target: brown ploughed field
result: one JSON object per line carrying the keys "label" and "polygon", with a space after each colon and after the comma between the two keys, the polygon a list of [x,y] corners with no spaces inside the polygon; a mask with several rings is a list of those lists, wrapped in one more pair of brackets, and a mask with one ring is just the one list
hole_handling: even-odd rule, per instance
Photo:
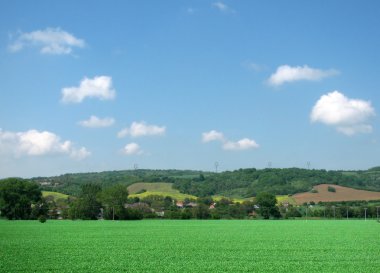
{"label": "brown ploughed field", "polygon": [[[317,203],[321,201],[324,202],[349,201],[364,200],[368,201],[369,200],[380,200],[380,192],[376,192],[363,190],[359,190],[347,187],[337,185],[323,184],[319,184],[321,185],[314,186],[313,189],[317,190],[317,193],[307,192],[295,194],[292,196],[298,205],[307,202],[315,201],[313,202]],[[328,186],[335,187],[336,192],[328,192]]]}

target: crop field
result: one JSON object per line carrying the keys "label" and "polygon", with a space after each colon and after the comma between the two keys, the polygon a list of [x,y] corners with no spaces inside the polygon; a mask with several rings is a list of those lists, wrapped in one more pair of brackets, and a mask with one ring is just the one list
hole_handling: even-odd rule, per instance
{"label": "crop field", "polygon": [[36,221],[4,221],[0,222],[0,272],[346,272],[379,272],[380,264],[380,225],[377,221],[341,220],[336,221],[330,220],[311,221],[299,220],[288,221],[220,220],[212,221],[188,220],[98,221],[48,221],[43,224]]}
{"label": "crop field", "polygon": [[[138,182],[140,183],[135,183],[129,186],[128,188],[129,194],[130,192],[130,197],[136,197],[143,198],[152,195],[169,196],[173,198],[174,199],[182,201],[187,198],[192,199],[196,199],[197,197],[192,195],[180,193],[178,189],[173,189],[173,184],[171,183],[150,183]],[[142,190],[146,190],[146,192],[141,193],[137,193],[141,191]]]}
{"label": "crop field", "polygon": [[[323,184],[312,187],[318,192],[314,193],[310,192],[300,193],[294,194],[293,197],[297,204],[302,204],[305,202],[309,202],[313,201],[317,203],[321,201],[324,202],[351,201],[362,200],[380,200],[380,192],[352,189],[354,188],[345,187],[337,185]],[[335,188],[336,192],[328,192],[328,186]]]}
{"label": "crop field", "polygon": [[46,198],[46,197],[51,196],[55,199],[54,200],[62,199],[66,199],[70,196],[62,193],[49,191],[42,191],[42,196]]}

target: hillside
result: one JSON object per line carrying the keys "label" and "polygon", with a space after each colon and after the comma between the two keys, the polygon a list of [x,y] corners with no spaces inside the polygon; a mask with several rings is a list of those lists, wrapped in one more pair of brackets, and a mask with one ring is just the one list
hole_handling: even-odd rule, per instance
{"label": "hillside", "polygon": [[182,201],[187,198],[190,199],[196,199],[197,197],[193,195],[185,194],[181,193],[177,190],[172,188],[173,184],[171,183],[145,183],[139,182],[141,183],[135,183],[129,186],[128,188],[129,194],[130,192],[130,197],[136,197],[143,198],[152,195],[169,196],[174,199]]}
{"label": "hillside", "polygon": [[[380,200],[380,192],[367,191],[363,190],[358,190],[347,187],[336,185],[322,184],[313,187],[315,192],[309,192],[299,193],[292,196],[298,205],[299,204],[307,203],[312,201],[316,203],[321,202],[330,202],[349,201],[366,200],[364,201],[375,200]],[[329,186],[334,188],[335,192],[328,191]]]}
{"label": "hillside", "polygon": [[176,181],[191,180],[200,176],[201,174],[206,177],[212,173],[188,170],[148,170],[140,169],[138,170],[109,171],[94,173],[76,173],[50,177],[39,177],[31,178],[30,180],[41,185],[42,189],[46,191],[52,191],[59,192],[71,195],[78,195],[81,190],[81,186],[87,183],[95,183],[105,187],[111,186],[117,184],[130,185],[139,182],[161,183],[159,182],[173,183]]}
{"label": "hillside", "polygon": [[62,193],[50,191],[42,191],[42,194],[44,198],[50,197],[54,200],[63,199],[68,199],[69,197],[70,196]]}
{"label": "hillside", "polygon": [[380,171],[378,167],[363,171],[339,171],[313,170],[294,168],[278,169],[270,168],[258,170],[254,168],[216,173],[187,170],[138,170],[114,171],[95,173],[67,174],[54,177],[42,177],[32,178],[31,180],[40,184],[43,190],[48,191],[54,191],[76,196],[80,191],[81,185],[88,183],[95,183],[100,185],[104,188],[116,184],[122,184],[128,186],[137,183],[173,183],[173,190],[177,190],[181,193],[200,197],[207,196],[223,196],[236,199],[253,197],[258,193],[263,191],[272,193],[278,195],[286,195],[312,191],[310,190],[315,186],[321,184],[330,184],[348,187],[361,190],[376,191],[380,191]]}

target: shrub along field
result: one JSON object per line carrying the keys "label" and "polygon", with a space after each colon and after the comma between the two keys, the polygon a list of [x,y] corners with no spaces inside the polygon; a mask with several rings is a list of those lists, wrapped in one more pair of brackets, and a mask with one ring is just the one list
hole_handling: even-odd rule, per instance
{"label": "shrub along field", "polygon": [[169,220],[165,221],[146,220],[142,221],[49,221],[44,224],[34,221],[0,221],[0,272],[377,272],[380,267],[380,224],[375,221],[331,221],[245,221],[237,220],[203,221],[195,220],[183,221]]}

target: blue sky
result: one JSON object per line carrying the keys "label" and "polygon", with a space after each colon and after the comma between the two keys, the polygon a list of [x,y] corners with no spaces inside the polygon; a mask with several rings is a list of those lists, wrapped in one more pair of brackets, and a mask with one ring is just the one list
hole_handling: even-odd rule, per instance
{"label": "blue sky", "polygon": [[265,168],[270,161],[272,167],[306,167],[308,161],[313,169],[365,169],[379,165],[380,143],[379,133],[380,43],[380,5],[378,1],[203,1],[90,1],[41,1],[3,1],[0,12],[0,177],[17,176],[25,177],[55,175],[74,172],[132,169],[135,163],[141,168],[214,170],[214,162],[219,162],[219,171],[250,167]]}

